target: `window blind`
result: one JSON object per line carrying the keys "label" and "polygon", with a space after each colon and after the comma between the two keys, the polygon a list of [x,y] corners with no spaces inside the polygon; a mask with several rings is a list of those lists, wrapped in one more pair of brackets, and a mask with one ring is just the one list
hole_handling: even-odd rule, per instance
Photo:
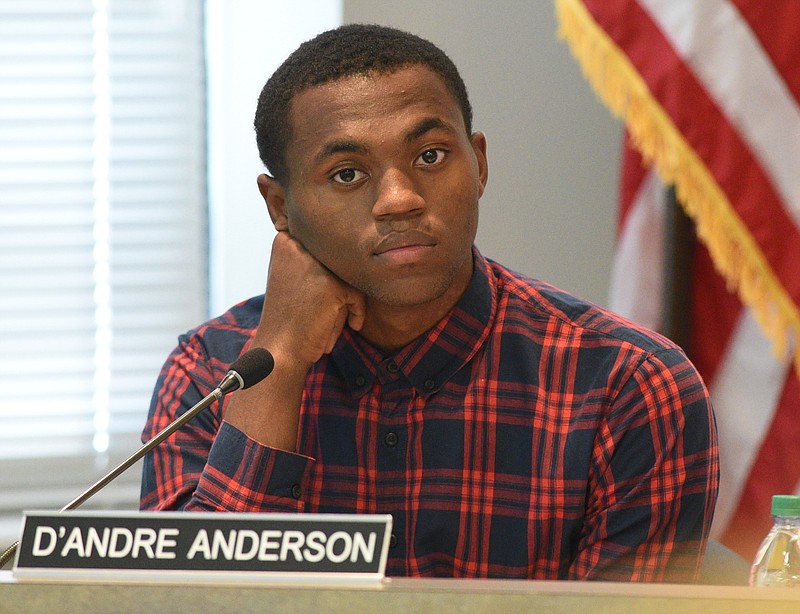
{"label": "window blind", "polygon": [[[22,509],[58,509],[137,448],[157,372],[179,333],[207,317],[207,294],[203,37],[203,0],[0,0],[0,391],[0,516],[17,524]],[[141,470],[137,465],[84,507],[136,508]]]}

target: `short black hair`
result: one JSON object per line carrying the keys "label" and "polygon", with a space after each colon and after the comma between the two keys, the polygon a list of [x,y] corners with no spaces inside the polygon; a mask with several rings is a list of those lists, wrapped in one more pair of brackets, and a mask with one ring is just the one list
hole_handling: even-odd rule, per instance
{"label": "short black hair", "polygon": [[349,24],[324,32],[299,46],[270,77],[263,88],[258,101],[254,124],[259,155],[271,175],[283,185],[288,181],[288,170],[285,159],[286,149],[291,136],[289,120],[290,105],[294,96],[307,88],[352,76],[366,74],[387,74],[408,66],[423,65],[439,75],[460,106],[468,135],[472,133],[472,111],[465,85],[454,63],[442,50],[432,43],[413,34],[385,26],[361,24]]}

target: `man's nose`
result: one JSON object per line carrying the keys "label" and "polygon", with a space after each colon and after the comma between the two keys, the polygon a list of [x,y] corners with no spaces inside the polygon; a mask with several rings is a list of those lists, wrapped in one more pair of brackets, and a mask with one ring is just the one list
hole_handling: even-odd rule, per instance
{"label": "man's nose", "polygon": [[377,192],[373,209],[374,216],[379,219],[394,216],[404,216],[418,214],[425,206],[425,201],[419,192],[412,179],[408,174],[397,168],[392,168],[384,172],[377,186]]}

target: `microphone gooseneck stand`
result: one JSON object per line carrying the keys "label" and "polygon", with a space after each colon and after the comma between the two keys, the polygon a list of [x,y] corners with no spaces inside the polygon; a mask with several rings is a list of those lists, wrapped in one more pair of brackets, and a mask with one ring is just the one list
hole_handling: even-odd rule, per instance
{"label": "microphone gooseneck stand", "polygon": [[[135,452],[75,498],[60,509],[60,513],[75,509],[107,485],[159,444],[194,417],[216,401],[220,401],[224,396],[232,392],[249,387],[258,383],[270,374],[274,366],[274,361],[270,353],[262,348],[253,348],[244,354],[232,364],[227,374],[215,389],[194,406],[163,429]],[[0,570],[13,558],[19,545],[19,541],[16,541],[0,555]]]}

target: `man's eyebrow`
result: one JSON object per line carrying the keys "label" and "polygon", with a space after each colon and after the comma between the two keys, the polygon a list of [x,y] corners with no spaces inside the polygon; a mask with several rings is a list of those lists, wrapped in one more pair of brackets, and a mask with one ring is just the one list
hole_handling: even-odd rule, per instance
{"label": "man's eyebrow", "polygon": [[418,125],[408,132],[405,138],[406,142],[411,142],[423,136],[428,132],[435,129],[442,129],[450,132],[454,132],[454,128],[449,124],[445,122],[441,119],[436,117],[430,117],[432,118],[423,119]]}
{"label": "man's eyebrow", "polygon": [[355,153],[364,154],[368,151],[364,145],[352,140],[343,139],[327,142],[314,158],[319,163],[331,156],[341,153]]}

